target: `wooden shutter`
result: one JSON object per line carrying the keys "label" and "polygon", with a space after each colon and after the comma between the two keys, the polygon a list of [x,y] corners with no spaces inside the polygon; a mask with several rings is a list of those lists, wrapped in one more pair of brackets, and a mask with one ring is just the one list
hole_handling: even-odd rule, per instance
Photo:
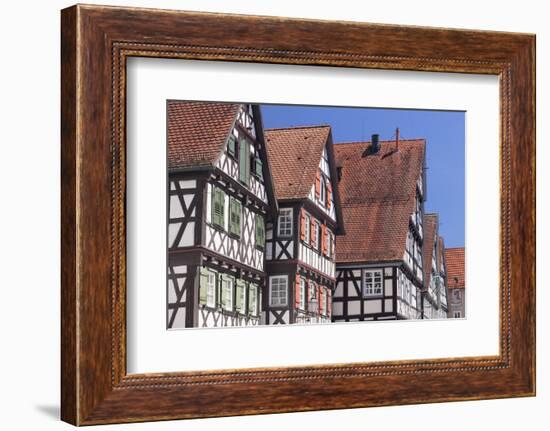
{"label": "wooden shutter", "polygon": [[262,161],[258,156],[255,160],[255,172],[258,177],[263,179],[263,163]]}
{"label": "wooden shutter", "polygon": [[230,208],[231,206],[230,213],[230,232],[240,237],[241,235],[241,221],[242,207],[241,203],[237,200],[232,198]]}
{"label": "wooden shutter", "polygon": [[224,221],[225,193],[220,189],[214,186],[213,191],[212,200],[213,198],[212,207],[212,220],[214,224],[220,227],[224,228]]}
{"label": "wooden shutter", "polygon": [[245,285],[243,280],[238,279],[235,284],[236,286],[236,311],[242,314],[244,313],[244,293]]}
{"label": "wooden shutter", "polygon": [[229,137],[228,142],[228,153],[234,156],[236,152],[236,139],[234,135],[232,133]]}
{"label": "wooden shutter", "polygon": [[310,244],[314,247],[315,247],[317,239],[317,235],[315,229],[316,223],[312,216],[311,220],[310,231]]}
{"label": "wooden shutter", "polygon": [[208,274],[208,270],[205,268],[201,268],[200,271],[199,293],[200,298],[199,300],[201,304],[206,304],[207,302],[207,294]]}
{"label": "wooden shutter", "polygon": [[247,185],[249,184],[250,164],[250,149],[248,141],[245,139],[241,139],[239,142],[239,180]]}
{"label": "wooden shutter", "polygon": [[331,209],[332,193],[332,185],[330,180],[327,180],[327,209],[329,210]]}
{"label": "wooden shutter", "polygon": [[318,200],[320,198],[321,180],[321,174],[319,170],[318,169],[316,173],[315,188],[315,195]]}
{"label": "wooden shutter", "polygon": [[300,288],[301,278],[299,274],[296,274],[295,285],[295,306],[296,308],[300,308]]}
{"label": "wooden shutter", "polygon": [[332,316],[332,290],[328,288],[327,293],[328,297],[327,304],[328,305],[327,310],[327,316],[330,317]]}
{"label": "wooden shutter", "polygon": [[321,225],[321,250],[323,255],[326,255],[327,253],[326,240],[327,233],[326,229],[326,225],[322,224],[324,225]]}
{"label": "wooden shutter", "polygon": [[335,256],[335,237],[333,233],[332,232],[330,233],[331,237],[331,256],[334,260]]}
{"label": "wooden shutter", "polygon": [[306,216],[305,211],[302,207],[301,212],[301,229],[300,227],[301,232],[300,233],[302,242],[305,238],[306,222]]}
{"label": "wooden shutter", "polygon": [[253,315],[255,314],[253,312],[256,307],[257,309],[257,292],[256,285],[251,283],[249,285],[248,306],[248,314]]}
{"label": "wooden shutter", "polygon": [[261,247],[265,247],[265,225],[263,216],[262,216],[258,214],[255,217],[255,222],[256,227],[255,231],[256,235],[256,245]]}

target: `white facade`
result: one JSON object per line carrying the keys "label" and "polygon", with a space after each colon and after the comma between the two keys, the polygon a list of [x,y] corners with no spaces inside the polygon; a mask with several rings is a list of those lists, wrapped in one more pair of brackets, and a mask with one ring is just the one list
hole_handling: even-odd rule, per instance
{"label": "white facade", "polygon": [[168,248],[177,248],[191,246],[195,245],[195,234],[196,222],[188,219],[196,217],[196,207],[195,203],[197,192],[197,182],[194,178],[189,180],[170,180],[169,210],[168,235]]}
{"label": "white facade", "polygon": [[[329,197],[327,193],[325,196],[325,199],[330,199],[330,203],[328,206],[322,199],[322,194],[318,197],[316,196],[315,185],[313,183],[309,194],[308,199],[313,202],[326,214],[334,221],[336,221],[336,212],[334,202],[334,195],[332,192]],[[323,150],[322,157],[319,163],[319,169],[330,183],[332,184],[332,180],[330,172],[330,166],[328,160],[327,150],[326,147]]]}
{"label": "white facade", "polygon": [[256,247],[255,226],[257,213],[245,206],[242,207],[242,220],[241,237],[237,238],[231,237],[228,232],[229,228],[229,195],[225,193],[224,214],[224,225],[222,230],[214,226],[212,222],[212,191],[214,186],[210,183],[207,183],[206,188],[205,239],[204,243],[205,247],[219,254],[249,266],[260,271],[264,271],[264,250]]}

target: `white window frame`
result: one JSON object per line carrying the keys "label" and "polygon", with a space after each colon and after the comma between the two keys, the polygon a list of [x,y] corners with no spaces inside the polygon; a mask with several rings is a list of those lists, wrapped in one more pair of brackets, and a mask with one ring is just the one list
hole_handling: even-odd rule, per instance
{"label": "white window frame", "polygon": [[311,237],[310,238],[311,232],[311,218],[309,214],[306,214],[305,217],[305,225],[304,238],[304,242],[309,245]]}
{"label": "white window frame", "polygon": [[327,191],[325,180],[323,176],[321,174],[320,181],[320,186],[319,201],[322,205],[326,205]]}
{"label": "white window frame", "polygon": [[325,242],[325,248],[327,257],[331,257],[331,243],[332,237],[331,239],[332,234],[331,234],[330,230],[326,229]]}
{"label": "white window frame", "polygon": [[[279,210],[277,232],[279,237],[291,237],[293,234],[293,208],[283,208]],[[283,232],[282,227],[283,223],[283,219],[285,227]]]}
{"label": "white window frame", "polygon": [[309,283],[309,290],[310,288],[309,296],[310,302],[317,302],[317,287],[315,283],[311,281]]}
{"label": "white window frame", "polygon": [[[363,297],[378,297],[383,295],[383,271],[378,269],[365,269],[363,273]],[[370,287],[367,283],[367,279],[368,275],[371,280]],[[375,285],[377,284],[377,277],[379,280],[379,289],[376,289]]]}
{"label": "white window frame", "polygon": [[313,224],[315,227],[314,226],[314,230],[312,233],[314,236],[314,240],[313,247],[317,250],[321,249],[320,248],[320,229],[321,231],[320,225],[318,221],[314,221]]}
{"label": "white window frame", "polygon": [[[277,275],[269,277],[269,294],[270,306],[276,307],[281,306],[288,306],[288,275]],[[282,294],[281,296],[281,292],[278,292],[277,299],[278,300],[274,301],[274,284],[275,280],[277,283],[277,289],[281,290],[282,287]],[[285,283],[280,284],[282,281]]]}
{"label": "white window frame", "polygon": [[319,290],[319,314],[322,314],[320,313],[321,309],[321,303],[323,306],[324,315],[326,312],[326,292],[324,287],[321,287]]}
{"label": "white window frame", "polygon": [[306,296],[306,282],[305,278],[301,277],[300,278],[300,287],[299,285],[300,291],[300,309],[305,310]]}
{"label": "white window frame", "polygon": [[213,270],[208,270],[207,280],[207,284],[206,305],[209,307],[214,308],[216,304],[216,298],[217,276],[216,272],[212,271]]}
{"label": "white window frame", "polygon": [[[224,281],[222,288],[228,290],[229,290],[229,299],[225,304],[224,310],[229,311],[233,311],[233,306],[234,306],[233,302],[234,290],[234,280],[231,278],[223,278],[223,283]],[[224,293],[227,295],[227,292]]]}
{"label": "white window frame", "polygon": [[257,316],[258,312],[258,301],[259,293],[258,286],[254,284],[249,284],[249,288],[244,290],[248,290],[248,294],[246,295],[247,305],[248,305],[249,296],[250,292],[250,289],[253,289],[255,297],[253,303],[253,308],[252,310],[248,310],[251,315],[256,316]]}

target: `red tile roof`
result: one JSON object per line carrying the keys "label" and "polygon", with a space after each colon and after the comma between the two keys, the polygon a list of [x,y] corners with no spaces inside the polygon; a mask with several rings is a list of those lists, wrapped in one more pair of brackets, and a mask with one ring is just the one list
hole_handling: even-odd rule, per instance
{"label": "red tile roof", "polygon": [[410,217],[414,210],[416,191],[416,183],[421,174],[425,155],[425,139],[401,140],[397,150],[395,141],[381,141],[379,151],[375,154],[369,154],[370,142],[334,144],[337,166],[342,167],[342,178],[339,184],[346,234],[336,239],[336,259],[338,263],[351,262],[367,262],[403,260]]}
{"label": "red tile roof", "polygon": [[447,280],[449,289],[458,288],[465,288],[465,250],[463,246],[458,248],[445,248],[445,258],[447,270]]}
{"label": "red tile roof", "polygon": [[[432,271],[432,257],[435,244],[435,239],[438,228],[438,218],[437,214],[425,214],[423,224],[424,232],[422,253],[423,255],[424,288],[427,289],[430,283]],[[438,257],[436,257],[436,263],[439,267]]]}
{"label": "red tile roof", "polygon": [[215,164],[223,149],[237,115],[239,104],[202,102],[168,101],[168,169],[210,166]]}
{"label": "red tile roof", "polygon": [[330,126],[297,127],[276,129],[266,129],[264,133],[274,182],[275,194],[278,200],[291,199],[303,199],[307,198],[314,183],[322,152],[330,136]]}

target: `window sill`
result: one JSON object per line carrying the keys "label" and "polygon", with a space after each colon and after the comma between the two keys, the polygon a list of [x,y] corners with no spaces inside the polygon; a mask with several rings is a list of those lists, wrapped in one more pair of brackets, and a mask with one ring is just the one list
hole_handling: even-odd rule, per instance
{"label": "window sill", "polygon": [[233,239],[238,240],[242,239],[241,238],[241,235],[238,235],[234,233],[230,232],[228,232],[228,236]]}

